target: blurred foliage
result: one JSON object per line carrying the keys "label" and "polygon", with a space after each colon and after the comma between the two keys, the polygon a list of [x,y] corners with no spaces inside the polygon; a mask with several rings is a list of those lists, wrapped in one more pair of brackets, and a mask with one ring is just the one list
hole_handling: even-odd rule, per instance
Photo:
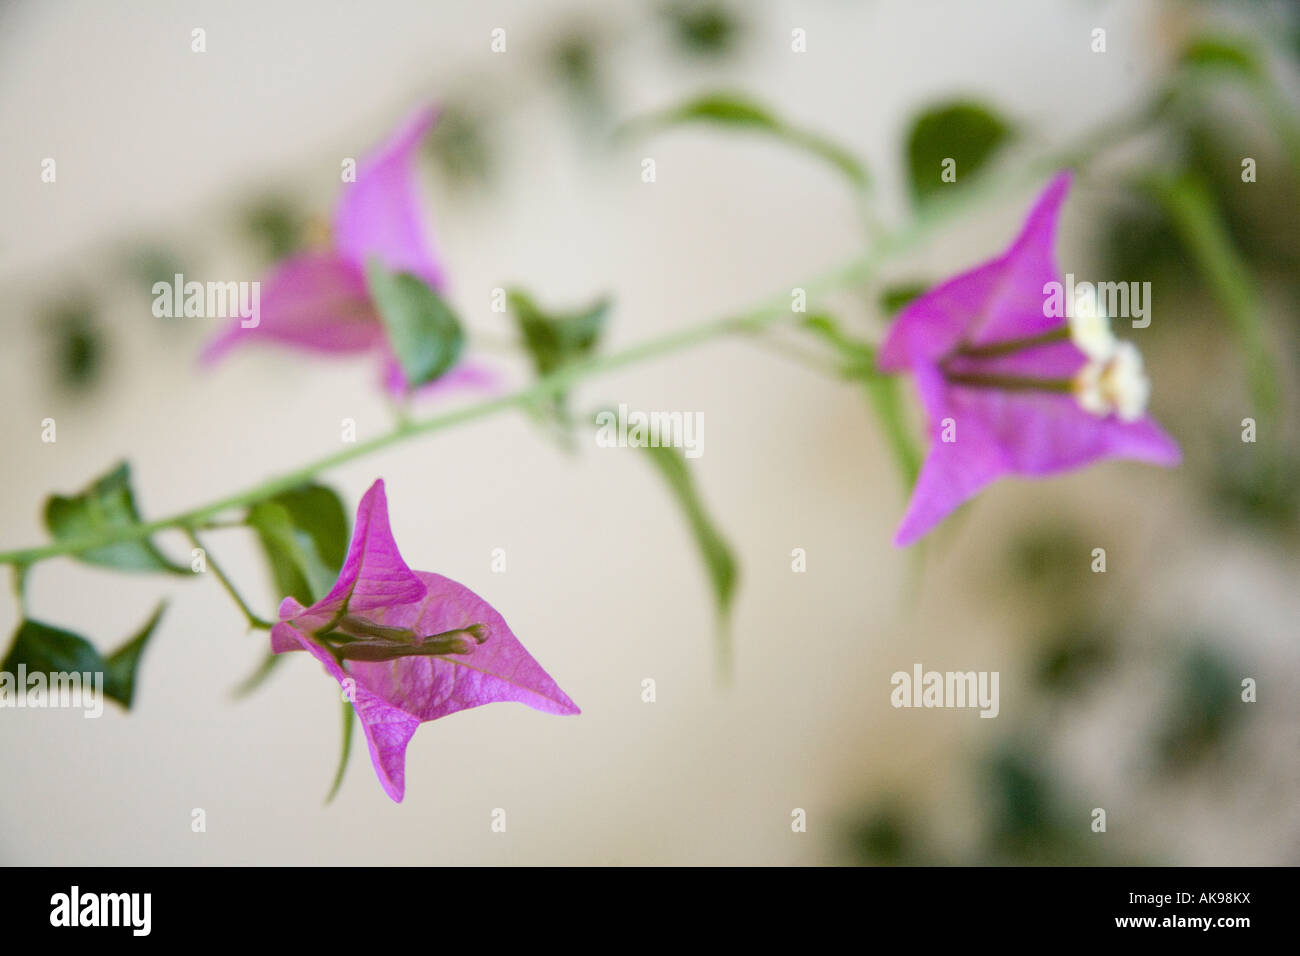
{"label": "blurred foliage", "polygon": [[104,365],[105,339],[90,297],[84,295],[68,299],[47,309],[41,320],[42,330],[52,342],[53,378],[61,387],[75,392],[87,390],[99,381]]}
{"label": "blurred foliage", "polygon": [[921,844],[922,836],[915,821],[899,798],[890,796],[865,813],[862,822],[852,827],[849,836],[850,847],[861,862],[883,866],[919,865],[926,860],[927,855]]}
{"label": "blurred foliage", "polygon": [[462,104],[453,104],[442,107],[437,123],[426,139],[424,147],[425,153],[449,181],[457,185],[485,185],[491,181],[495,172],[494,147],[483,121],[484,110]]}
{"label": "blurred foliage", "polygon": [[891,317],[895,315],[914,300],[924,294],[930,288],[930,283],[919,281],[913,281],[896,283],[885,288],[879,293],[879,307],[884,314]]}
{"label": "blurred foliage", "polygon": [[738,10],[734,4],[711,0],[675,0],[661,6],[658,11],[668,25],[674,44],[689,55],[709,58],[726,56],[736,49],[744,31]]}
{"label": "blurred foliage", "polygon": [[1215,757],[1241,719],[1242,711],[1240,673],[1225,656],[1208,642],[1193,644],[1176,664],[1174,684],[1170,691],[1168,704],[1155,737],[1154,749],[1163,770],[1170,771],[1185,771],[1200,762]]}
{"label": "blurred foliage", "polygon": [[680,125],[702,123],[766,135],[804,152],[828,164],[847,179],[855,189],[863,189],[870,180],[864,165],[848,150],[818,134],[792,124],[778,117],[770,110],[744,95],[730,92],[714,92],[690,99],[676,106],[631,120],[621,128],[624,136],[648,135]]}
{"label": "blurred foliage", "polygon": [[1082,622],[1071,622],[1046,640],[1037,653],[1033,668],[1035,682],[1045,692],[1056,695],[1077,694],[1103,674],[1114,661],[1115,655],[1114,643],[1105,629]]}
{"label": "blurred foliage", "polygon": [[[906,136],[906,161],[913,198],[919,201],[929,199],[946,189],[956,187],[973,179],[1003,145],[1009,141],[1013,133],[1011,125],[987,107],[971,101],[954,101],[929,108],[914,119]],[[942,176],[949,159],[955,161],[955,182],[944,182]]]}
{"label": "blurred foliage", "polygon": [[278,261],[306,247],[308,216],[304,209],[294,202],[281,196],[262,198],[249,205],[242,213],[241,224],[243,232],[256,244],[260,257],[267,262]]}

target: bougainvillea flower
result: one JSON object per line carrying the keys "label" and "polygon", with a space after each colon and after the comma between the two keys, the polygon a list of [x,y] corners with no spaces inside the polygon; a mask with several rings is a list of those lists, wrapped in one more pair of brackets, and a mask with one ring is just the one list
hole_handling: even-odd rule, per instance
{"label": "bougainvillea flower", "polygon": [[1114,456],[1170,466],[1181,460],[1178,446],[1144,411],[1149,388],[1136,347],[1116,341],[1100,311],[1048,308],[1049,292],[1061,287],[1053,253],[1059,213],[1071,182],[1068,171],[1055,176],[1032,208],[1019,236],[1004,254],[947,281],[914,301],[899,314],[878,356],[882,371],[913,373],[927,420],[931,444],[894,542],[901,547],[913,543],[989,483],[1005,475],[1048,476]]}
{"label": "bougainvillea flower", "polygon": [[359,504],[351,545],[336,584],[325,597],[308,608],[286,596],[270,636],[274,653],[308,650],[348,694],[362,723],[375,770],[384,789],[395,802],[403,799],[405,751],[418,725],[463,710],[498,701],[516,701],[551,714],[576,714],[581,712],[515,637],[501,615],[471,590],[441,575],[410,570],[400,555],[390,529],[383,480],[377,480]]}
{"label": "bougainvillea flower", "polygon": [[[410,272],[441,293],[446,293],[445,273],[422,215],[416,172],[416,151],[436,120],[436,110],[426,106],[409,117],[389,139],[357,166],[355,181],[345,182],[334,213],[331,248],[296,254],[280,262],[262,284],[259,324],[246,328],[238,320],[206,346],[201,359],[208,364],[239,344],[266,340],[302,350],[333,354],[378,351],[383,355],[381,378],[386,388],[399,395],[408,391],[407,381],[385,337],[383,324],[367,290],[366,265],[373,259],[392,272]],[[480,369],[454,383],[473,386],[492,385],[492,375]],[[446,376],[425,387],[436,388],[453,382]]]}

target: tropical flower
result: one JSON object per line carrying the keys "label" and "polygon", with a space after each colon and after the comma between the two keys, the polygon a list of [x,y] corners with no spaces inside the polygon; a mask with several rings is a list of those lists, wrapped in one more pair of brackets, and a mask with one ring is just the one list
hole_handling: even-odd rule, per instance
{"label": "tropical flower", "polygon": [[1180,462],[1179,446],[1144,412],[1150,389],[1136,346],[1116,340],[1097,302],[1068,319],[1045,307],[1045,297],[1059,278],[1053,251],[1060,209],[1071,183],[1068,171],[1056,175],[1032,208],[1018,237],[1003,255],[946,281],[910,304],[897,318],[879,354],[879,367],[890,372],[912,371],[926,415],[931,444],[894,542],[901,547],[915,542],[959,506],[991,482],[1006,475],[1047,476],[1116,456],[1170,467]]}
{"label": "tropical flower", "polygon": [[439,574],[411,571],[402,559],[390,529],[383,480],[377,480],[360,501],[349,552],[334,588],[316,604],[305,608],[290,596],[284,599],[270,637],[274,653],[307,650],[343,688],[361,721],[380,783],[395,802],[403,799],[405,750],[419,724],[495,701],[516,701],[551,714],[578,714],[579,709],[518,641],[500,614],[471,590]]}
{"label": "tropical flower", "polygon": [[[439,292],[445,292],[446,276],[422,217],[415,165],[416,149],[436,121],[436,110],[426,106],[409,117],[388,140],[358,165],[354,182],[345,183],[334,212],[331,248],[292,255],[274,267],[261,292],[259,324],[246,328],[237,320],[206,346],[201,358],[209,364],[243,342],[270,341],[301,350],[332,354],[377,351],[382,353],[381,381],[394,395],[408,392],[408,381],[386,338],[384,328],[366,287],[366,264],[373,258],[391,272],[410,272]],[[487,386],[494,380],[486,370],[463,362],[429,386],[433,388],[450,385]]]}

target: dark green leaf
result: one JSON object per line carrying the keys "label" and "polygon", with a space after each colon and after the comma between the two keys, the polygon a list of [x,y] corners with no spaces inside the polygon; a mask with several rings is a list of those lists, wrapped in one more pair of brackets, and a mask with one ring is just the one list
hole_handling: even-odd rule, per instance
{"label": "dark green leaf", "polygon": [[243,225],[246,232],[261,245],[264,258],[270,261],[282,259],[302,249],[306,244],[305,232],[307,216],[297,205],[280,196],[272,196],[256,201],[243,213]]}
{"label": "dark green leaf", "polygon": [[346,512],[334,491],[319,485],[309,485],[279,495],[255,505],[249,510],[246,522],[256,531],[271,569],[277,597],[291,596],[308,605],[323,597],[331,588],[345,557],[348,538]]}
{"label": "dark green leaf", "polygon": [[604,329],[611,303],[608,298],[602,298],[586,308],[570,313],[555,313],[542,310],[529,295],[520,290],[511,290],[508,294],[508,302],[539,376],[545,376],[574,361],[588,356],[595,348]]}
{"label": "dark green leaf", "polygon": [[930,284],[920,282],[899,283],[884,289],[880,294],[880,307],[886,315],[893,316],[928,290]]}
{"label": "dark green leaf", "polygon": [[[1012,128],[986,107],[971,102],[953,102],[927,110],[914,121],[907,137],[907,160],[913,196],[918,200],[929,198],[940,191],[970,180],[1011,136]],[[943,182],[944,162],[949,159],[955,160],[955,182]]]}
{"label": "dark green leaf", "polygon": [[646,446],[645,450],[674,495],[688,523],[706,567],[714,595],[720,625],[719,650],[723,666],[727,668],[727,629],[731,605],[738,579],[738,566],[729,546],[707,514],[696,489],[683,454],[675,448],[664,446]]}
{"label": "dark green leaf", "polygon": [[726,4],[712,0],[677,0],[663,6],[660,11],[670,24],[675,41],[683,49],[692,54],[703,56],[715,56],[724,54],[733,48],[740,32],[740,25],[733,10]]}
{"label": "dark green leaf", "polygon": [[140,631],[110,655],[105,661],[104,674],[104,691],[106,695],[119,701],[129,709],[133,701],[135,677],[141,657],[165,609],[165,602],[162,602]]}
{"label": "dark green leaf", "polygon": [[766,134],[804,151],[828,163],[849,179],[855,188],[862,189],[870,181],[865,168],[848,150],[818,135],[786,123],[765,108],[739,95],[728,93],[714,93],[695,98],[681,105],[632,121],[624,129],[635,134],[645,134],[688,123],[703,122]]}
{"label": "dark green leaf", "polygon": [[74,633],[31,620],[24,620],[15,635],[0,671],[13,674],[22,664],[28,673],[98,673],[103,675],[103,694],[129,709],[133,700],[135,676],[141,656],[164,610],[161,603],[143,628],[106,659],[84,638]]}
{"label": "dark green leaf", "polygon": [[384,324],[389,341],[412,388],[434,381],[454,366],[460,356],[465,341],[460,323],[446,301],[426,283],[412,274],[390,272],[373,258],[367,265],[368,289]]}
{"label": "dark green leaf", "polygon": [[[124,462],[78,495],[69,497],[54,495],[47,499],[45,507],[45,525],[55,538],[61,540],[81,539],[141,523],[130,485],[129,466]],[[183,574],[190,573],[189,568],[174,564],[161,553],[148,538],[121,542],[81,552],[77,556],[82,560],[123,570],[142,571],[164,571]]]}

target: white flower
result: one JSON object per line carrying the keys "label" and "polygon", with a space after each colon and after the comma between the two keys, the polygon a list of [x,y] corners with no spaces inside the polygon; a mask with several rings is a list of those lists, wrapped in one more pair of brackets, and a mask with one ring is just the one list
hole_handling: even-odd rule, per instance
{"label": "white flower", "polygon": [[1094,294],[1085,298],[1080,304],[1084,307],[1071,310],[1069,317],[1069,332],[1071,340],[1090,360],[1104,364],[1115,356],[1119,343],[1111,330],[1108,318]]}
{"label": "white flower", "polygon": [[1144,414],[1150,393],[1150,382],[1146,376],[1140,351],[1130,343],[1117,341],[1109,359],[1102,361],[1091,359],[1077,375],[1074,384],[1076,397],[1081,407],[1093,415],[1104,416],[1114,413],[1122,420],[1128,422],[1135,421]]}

